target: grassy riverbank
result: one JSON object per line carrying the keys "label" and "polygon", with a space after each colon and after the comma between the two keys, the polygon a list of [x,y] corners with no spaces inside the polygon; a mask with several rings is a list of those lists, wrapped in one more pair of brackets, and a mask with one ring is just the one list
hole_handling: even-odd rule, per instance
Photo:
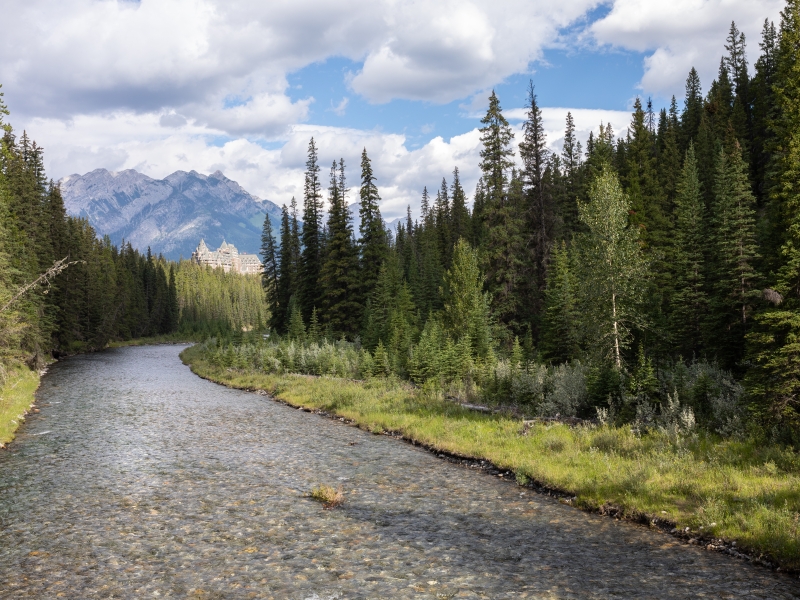
{"label": "grassy riverbank", "polygon": [[182,358],[198,375],[234,387],[265,390],[291,405],[322,409],[355,421],[360,427],[374,432],[397,431],[407,438],[450,453],[488,460],[501,468],[513,470],[521,482],[528,478],[576,496],[575,505],[592,510],[609,503],[619,507],[626,516],[646,515],[674,522],[680,528],[690,527],[692,534],[702,539],[713,537],[737,541],[739,547],[778,561],[785,568],[800,569],[800,457],[792,451],[747,441],[721,440],[706,436],[671,437],[664,434],[634,435],[629,428],[570,428],[564,425],[536,424],[526,436],[520,435],[521,421],[467,410],[435,394],[383,379],[362,382],[297,375],[274,375],[218,368],[205,362],[197,346],[183,351]]}
{"label": "grassy riverbank", "polygon": [[13,440],[15,431],[24,420],[25,411],[34,403],[34,394],[39,384],[39,376],[37,372],[29,370],[25,367],[18,367],[9,372],[5,385],[0,389],[0,445],[4,445]]}

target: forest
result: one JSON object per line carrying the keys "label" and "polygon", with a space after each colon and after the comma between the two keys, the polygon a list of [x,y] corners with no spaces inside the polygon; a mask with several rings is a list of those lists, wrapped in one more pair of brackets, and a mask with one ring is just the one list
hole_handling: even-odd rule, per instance
{"label": "forest", "polygon": [[100,239],[86,219],[67,215],[58,184],[47,179],[43,165],[43,150],[24,133],[18,138],[5,120],[9,113],[0,94],[0,123],[3,133],[0,157],[0,349],[1,385],[8,371],[23,364],[38,370],[54,357],[101,349],[110,342],[169,335],[179,339],[192,339],[237,330],[259,328],[266,322],[268,310],[258,278],[229,274],[183,261],[177,263],[133,249],[129,242],[115,247],[107,237]]}
{"label": "forest", "polygon": [[[279,240],[266,220],[263,234],[264,286],[276,338],[229,346],[216,339],[215,361],[219,364],[352,377],[386,376],[447,390],[450,394],[521,405],[541,416],[578,416],[646,428],[669,422],[688,428],[698,425],[722,435],[758,433],[792,444],[800,443],[800,316],[800,13],[797,2],[788,2],[778,27],[765,21],[757,61],[748,66],[745,35],[732,22],[716,77],[704,91],[695,68],[687,74],[685,98],[659,110],[637,98],[627,131],[620,135],[604,124],[583,143],[576,138],[572,115],[567,114],[562,152],[549,151],[533,82],[528,91],[527,116],[517,141],[494,91],[481,124],[480,179],[470,204],[457,166],[437,190],[422,190],[421,215],[388,232],[381,217],[379,189],[366,148],[362,154],[358,189],[360,230],[354,233],[347,203],[350,191],[343,159],[333,164],[325,183],[314,138],[309,143],[301,208],[294,198],[283,209]],[[329,216],[323,227],[324,196]]]}

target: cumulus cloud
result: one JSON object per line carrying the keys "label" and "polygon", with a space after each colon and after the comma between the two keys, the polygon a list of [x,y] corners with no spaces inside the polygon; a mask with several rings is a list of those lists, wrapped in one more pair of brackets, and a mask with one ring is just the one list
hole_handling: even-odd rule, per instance
{"label": "cumulus cloud", "polygon": [[668,2],[653,2],[649,0],[615,0],[609,14],[590,25],[589,33],[599,44],[650,53],[644,60],[644,73],[640,85],[645,93],[667,97],[673,94],[679,97],[683,95],[685,79],[692,65],[698,70],[706,89],[717,73],[731,21],[735,21],[739,29],[745,33],[748,44],[748,56],[751,67],[759,52],[758,43],[765,18],[778,21],[780,11],[784,4],[784,0],[672,0]]}
{"label": "cumulus cloud", "polygon": [[556,38],[559,31],[602,0],[573,0],[556,4],[545,0],[512,0],[500,7],[488,0],[434,2],[352,0],[346,7],[320,0],[276,0],[268,3],[214,0],[143,0],[134,3],[111,0],[8,0],[4,4],[4,33],[0,41],[0,78],[8,92],[18,112],[40,116],[70,116],[80,113],[125,109],[144,112],[170,107],[191,118],[191,107],[203,105],[209,110],[223,110],[219,100],[230,93],[254,98],[252,107],[222,114],[216,119],[202,115],[210,123],[230,125],[232,132],[275,129],[263,121],[261,107],[277,108],[279,115],[302,119],[306,105],[293,106],[286,96],[286,74],[331,56],[344,56],[364,64],[350,79],[353,90],[376,103],[399,97],[444,102],[463,97],[528,68],[529,63],[541,56],[542,48]]}
{"label": "cumulus cloud", "polygon": [[560,30],[599,4],[600,0],[574,0],[570,2],[554,3],[543,0],[512,0],[500,6],[489,0],[444,0],[430,3],[387,3],[384,20],[390,26],[379,46],[369,48],[362,70],[352,78],[351,85],[354,90],[375,102],[386,102],[394,98],[447,102],[468,96],[477,90],[488,87],[515,73],[525,72],[531,62],[541,58],[543,48],[557,39]]}
{"label": "cumulus cloud", "polygon": [[290,128],[281,147],[272,149],[243,138],[218,140],[223,132],[192,123],[165,131],[158,113],[137,114],[130,111],[121,111],[112,114],[79,116],[68,122],[58,119],[33,119],[30,132],[45,149],[45,165],[49,174],[57,179],[76,173],[81,174],[100,167],[115,170],[133,168],[152,177],[161,178],[177,170],[196,170],[205,174],[220,170],[253,194],[280,204],[289,202],[292,196],[302,198],[304,172],[309,140],[313,136],[318,148],[323,181],[327,183],[327,170],[333,161],[344,157],[351,186],[350,200],[356,202],[361,152],[365,147],[372,161],[382,197],[382,209],[388,218],[404,215],[407,204],[417,211],[423,186],[437,189],[444,175],[449,179],[454,166],[461,168],[465,188],[473,191],[477,181],[479,133],[474,130],[446,141],[438,136],[420,149],[408,150],[404,135],[335,127],[299,125]]}

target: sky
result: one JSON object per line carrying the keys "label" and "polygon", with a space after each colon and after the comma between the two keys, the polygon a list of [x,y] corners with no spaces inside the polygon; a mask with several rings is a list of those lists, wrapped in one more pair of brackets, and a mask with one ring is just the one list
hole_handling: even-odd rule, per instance
{"label": "sky", "polygon": [[784,0],[435,0],[353,0],[340,2],[313,0],[4,0],[0,42],[0,81],[16,132],[24,130],[44,148],[47,174],[56,180],[100,168],[116,171],[132,168],[158,179],[178,170],[210,173],[219,170],[257,196],[281,205],[301,196],[308,140],[315,137],[323,170],[340,156],[348,166],[351,200],[356,201],[361,150],[366,148],[377,178],[384,218],[392,219],[418,207],[423,186],[433,191],[458,166],[465,189],[471,197],[479,176],[480,122],[494,88],[519,141],[529,81],[533,81],[551,150],[560,151],[566,113],[571,110],[582,143],[603,121],[624,135],[636,97],[651,98],[658,109],[675,95],[682,106],[686,76],[693,65],[699,71],[704,92],[715,78],[731,20],[745,33],[751,70],[765,18],[777,22]]}

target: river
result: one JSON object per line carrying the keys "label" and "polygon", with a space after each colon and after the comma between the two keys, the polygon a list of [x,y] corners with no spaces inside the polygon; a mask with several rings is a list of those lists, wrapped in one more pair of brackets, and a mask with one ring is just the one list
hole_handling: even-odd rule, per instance
{"label": "river", "polygon": [[[228,389],[196,377],[179,360],[180,345],[123,348],[70,358],[54,365],[44,379],[37,397],[41,412],[29,418],[8,451],[0,452],[0,598],[262,598],[323,600],[337,598],[800,598],[798,581],[723,555],[679,543],[669,535],[580,511],[479,471],[450,463],[409,444],[291,408],[256,394]],[[346,500],[341,507],[329,511],[303,495],[320,482],[342,487]]]}

